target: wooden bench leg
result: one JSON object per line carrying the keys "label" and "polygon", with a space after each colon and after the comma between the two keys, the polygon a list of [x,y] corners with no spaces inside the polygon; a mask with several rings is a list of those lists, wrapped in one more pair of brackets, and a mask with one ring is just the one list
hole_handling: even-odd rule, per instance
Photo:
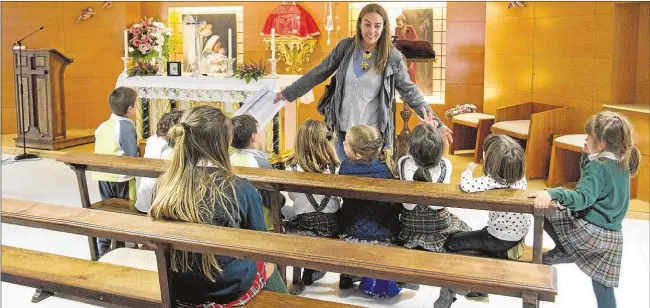
{"label": "wooden bench leg", "polygon": [[522,300],[523,304],[522,307],[525,308],[537,308],[539,307],[539,303],[538,296],[536,293],[523,293]]}
{"label": "wooden bench leg", "polygon": [[173,294],[171,288],[171,260],[170,256],[171,252],[169,245],[166,245],[157,243],[155,251],[156,256],[160,287],[161,292],[162,306],[166,308],[176,307],[175,299],[173,298]]}
{"label": "wooden bench leg", "polygon": [[[76,167],[72,167],[76,175],[78,183],[80,196],[83,209],[84,208],[90,208],[91,204],[90,205],[89,195],[86,177],[85,170]],[[88,237],[88,240],[91,260],[96,261],[98,260],[98,254],[97,239],[94,237]]]}
{"label": "wooden bench leg", "polygon": [[55,292],[43,289],[38,288],[40,289],[36,289],[35,293],[32,297],[31,302],[34,303],[38,303],[43,300],[55,294],[53,293]]}
{"label": "wooden bench leg", "polygon": [[494,123],[494,119],[482,119],[484,120],[479,120],[479,122],[476,134],[476,140],[474,158],[474,163],[480,163],[482,159],[483,147],[484,141],[490,133],[491,128]]}
{"label": "wooden bench leg", "polygon": [[[283,233],[281,213],[282,204],[280,204],[281,196],[280,190],[274,190],[272,191],[267,191],[270,199],[272,216],[273,224],[273,228],[275,233]],[[277,268],[283,281],[287,282],[286,271],[286,265],[277,264]]]}
{"label": "wooden bench leg", "polygon": [[532,261],[537,264],[541,264],[542,260],[542,252],[544,220],[544,216],[545,210],[543,209],[534,209],[534,233],[533,252],[533,256]]}

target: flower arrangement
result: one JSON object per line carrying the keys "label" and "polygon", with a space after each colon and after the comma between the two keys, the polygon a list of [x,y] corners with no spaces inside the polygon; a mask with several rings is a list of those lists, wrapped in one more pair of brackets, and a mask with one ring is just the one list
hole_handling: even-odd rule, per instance
{"label": "flower arrangement", "polygon": [[475,105],[471,104],[465,104],[461,105],[457,105],[453,108],[449,109],[445,112],[445,117],[450,120],[455,116],[459,114],[476,112],[475,111],[477,107]]}
{"label": "flower arrangement", "polygon": [[238,64],[234,76],[239,79],[245,79],[247,84],[253,79],[256,81],[260,78],[267,75],[266,70],[266,65],[264,60],[260,60],[259,62],[254,63],[250,63]]}
{"label": "flower arrangement", "polygon": [[139,60],[134,59],[134,60],[129,66],[127,73],[129,77],[136,76],[155,76],[159,68],[160,63],[155,63],[151,61],[147,61]]}
{"label": "flower arrangement", "polygon": [[135,58],[143,58],[149,60],[162,57],[166,58],[169,56],[170,46],[170,38],[172,33],[171,29],[165,26],[158,17],[154,18],[149,18],[145,17],[141,22],[133,25],[128,30],[128,48],[129,56]]}

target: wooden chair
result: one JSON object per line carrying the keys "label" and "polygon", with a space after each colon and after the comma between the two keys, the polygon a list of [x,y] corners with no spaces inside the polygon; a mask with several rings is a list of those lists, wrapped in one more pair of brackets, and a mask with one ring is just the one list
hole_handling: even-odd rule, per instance
{"label": "wooden chair", "polygon": [[478,164],[482,159],[483,142],[490,132],[490,129],[494,122],[494,116],[488,114],[478,113],[467,113],[454,116],[452,120],[453,142],[449,146],[449,153],[454,155],[455,151],[473,149],[475,149],[473,161]]}
{"label": "wooden chair", "polygon": [[549,173],[547,183],[548,187],[553,187],[558,186],[564,183],[575,182],[580,178],[580,162],[581,154],[583,150],[583,146],[586,139],[586,134],[574,134],[572,135],[566,135],[555,138],[553,142],[550,163]]}
{"label": "wooden chair", "polygon": [[546,176],[548,171],[553,135],[560,134],[567,134],[569,125],[568,118],[568,109],[564,107],[531,102],[527,103],[497,108],[495,115],[495,122],[490,129],[494,133],[498,133],[507,135],[525,142],[526,162],[526,177],[530,179],[533,178],[542,178]]}
{"label": "wooden chair", "polygon": [[[118,240],[149,244],[155,248],[159,285],[144,285],[145,281],[155,283],[156,279],[151,277],[142,280],[137,290],[150,288],[152,293],[158,288],[163,307],[172,307],[175,300],[169,284],[171,249],[228,256],[279,264],[294,264],[301,267],[353,275],[474,291],[522,298],[524,308],[538,307],[540,301],[554,301],[557,291],[557,275],[553,266],[496,259],[386,247],[353,243],[332,239],[281,234],[189,223],[165,221],[153,221],[148,217],[11,199],[2,199],[2,222],[96,237],[114,238]],[[124,268],[113,264],[110,272],[99,274],[82,265],[69,267],[58,275],[51,273],[62,264],[54,261],[43,264],[36,269],[30,262],[15,258],[10,269],[2,262],[2,281],[33,286],[45,285],[62,286],[58,289],[79,295],[102,296],[105,301],[116,302],[133,299],[146,303],[157,302],[154,298],[142,299],[141,292],[128,292],[115,283],[123,276],[130,276]],[[82,273],[87,273],[114,287],[107,293],[93,289],[94,285],[83,279]],[[86,283],[71,286],[73,278]],[[42,271],[28,276],[27,272],[36,270]],[[318,307],[303,303],[301,307]],[[3,261],[7,252],[3,249]]]}

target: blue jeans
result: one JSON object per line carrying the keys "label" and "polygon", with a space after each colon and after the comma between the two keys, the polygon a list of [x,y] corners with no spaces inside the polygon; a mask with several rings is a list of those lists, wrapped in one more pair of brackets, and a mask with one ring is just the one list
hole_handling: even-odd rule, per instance
{"label": "blue jeans", "polygon": [[337,138],[336,149],[336,153],[338,157],[340,162],[342,162],[348,158],[345,152],[343,143],[345,139],[346,134],[347,133],[342,131],[338,131]]}

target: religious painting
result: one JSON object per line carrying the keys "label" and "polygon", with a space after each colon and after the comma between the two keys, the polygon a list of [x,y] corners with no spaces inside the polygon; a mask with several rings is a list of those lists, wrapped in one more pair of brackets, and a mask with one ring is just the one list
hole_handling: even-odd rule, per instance
{"label": "religious painting", "polygon": [[174,33],[179,38],[180,44],[176,49],[171,59],[182,62],[182,72],[189,72],[198,71],[203,74],[227,73],[227,61],[229,57],[241,62],[243,58],[243,6],[210,6],[208,7],[177,7],[169,9],[169,20]]}
{"label": "religious painting", "polygon": [[[414,40],[423,40],[427,41],[433,45],[433,33],[432,29],[433,19],[433,9],[403,9],[401,15],[396,18],[395,36],[399,39]],[[433,91],[433,84],[430,82],[417,82],[423,80],[429,81],[433,79],[433,66],[423,63],[410,63],[408,69],[412,81],[416,83],[422,92],[430,95]]]}
{"label": "religious painting", "polygon": [[[182,14],[183,28],[183,52],[184,56],[183,61],[186,65],[186,71],[192,71],[192,66],[198,56],[199,69],[201,73],[225,73],[227,68],[225,59],[228,59],[229,45],[233,56],[237,53],[236,34],[236,14]],[[228,34],[230,29],[230,37]]]}

